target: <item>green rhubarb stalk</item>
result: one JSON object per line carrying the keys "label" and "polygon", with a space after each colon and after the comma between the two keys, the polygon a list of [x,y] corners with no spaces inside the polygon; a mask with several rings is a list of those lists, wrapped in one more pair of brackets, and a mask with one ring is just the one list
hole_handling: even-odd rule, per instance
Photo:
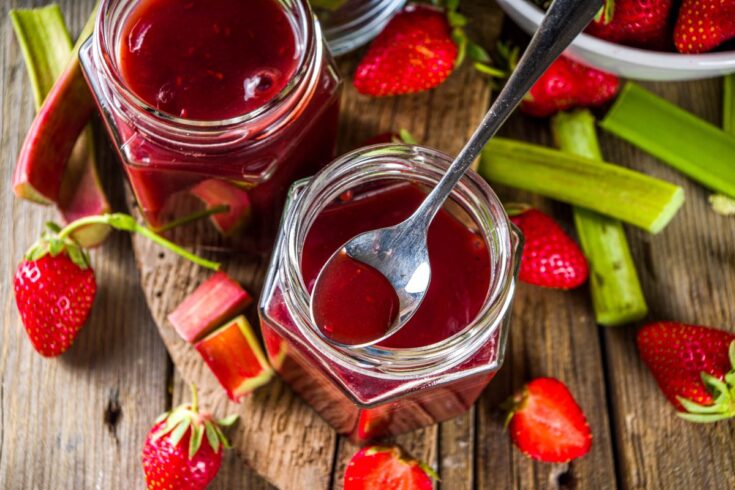
{"label": "green rhubarb stalk", "polygon": [[[47,95],[72,59],[75,59],[82,42],[91,34],[94,26],[95,13],[93,13],[80,35],[79,40],[74,48],[60,9],[56,4],[46,7],[27,10],[11,10],[9,15],[25,60],[33,92],[37,111],[41,108]],[[98,177],[94,150],[92,129],[89,125],[77,140],[63,172],[60,185],[57,205],[66,222],[71,222],[82,217],[109,212],[110,206]],[[77,230],[74,238],[86,247],[92,247],[102,242],[109,232],[109,227],[100,225]],[[35,195],[40,200],[46,200]]]}
{"label": "green rhubarb stalk", "polygon": [[[723,98],[722,127],[725,132],[735,136],[735,75],[728,75],[723,78]],[[722,194],[714,194],[709,197],[710,204],[716,213],[724,215],[735,215],[735,199]]]}
{"label": "green rhubarb stalk", "polygon": [[[604,326],[617,326],[640,320],[646,316],[648,311],[646,303],[622,223],[618,220],[604,216],[584,208],[574,207],[573,212],[575,225],[581,246],[590,264],[590,289],[597,323]],[[563,112],[552,118],[552,129],[556,145],[563,151],[582,156],[603,160],[596,134],[595,119],[587,109],[570,112]]]}
{"label": "green rhubarb stalk", "polygon": [[599,123],[602,128],[622,138],[663,161],[704,186],[735,199],[735,136],[724,131],[644,89],[633,83],[628,82],[605,118]]}
{"label": "green rhubarb stalk", "polygon": [[665,227],[683,204],[684,192],[682,188],[672,184],[617,165],[532,144],[503,138],[494,138],[486,146],[482,153],[478,172],[489,181],[529,191],[576,206],[583,207],[637,226],[655,234]]}

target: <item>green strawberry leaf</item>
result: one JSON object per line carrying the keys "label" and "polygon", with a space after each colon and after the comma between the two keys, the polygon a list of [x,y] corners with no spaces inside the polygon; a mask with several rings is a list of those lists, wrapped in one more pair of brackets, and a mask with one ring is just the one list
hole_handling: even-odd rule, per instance
{"label": "green strawberry leaf", "polygon": [[196,423],[191,426],[191,432],[189,444],[189,449],[188,456],[190,460],[197,452],[201,446],[205,429],[200,423]]}
{"label": "green strawberry leaf", "polygon": [[207,421],[204,426],[207,439],[210,446],[216,454],[219,450],[220,444],[220,440],[218,435],[211,421]]}
{"label": "green strawberry leaf", "polygon": [[467,47],[467,54],[470,59],[475,62],[487,63],[491,63],[491,58],[488,52],[484,48],[470,40],[468,40]]}
{"label": "green strawberry leaf", "polygon": [[192,417],[188,416],[181,420],[173,431],[170,436],[170,441],[173,446],[178,446],[184,435],[191,425],[191,418]]}
{"label": "green strawberry leaf", "polygon": [[240,416],[236,414],[231,415],[217,421],[217,425],[219,425],[223,427],[228,427],[234,424],[238,418]]}

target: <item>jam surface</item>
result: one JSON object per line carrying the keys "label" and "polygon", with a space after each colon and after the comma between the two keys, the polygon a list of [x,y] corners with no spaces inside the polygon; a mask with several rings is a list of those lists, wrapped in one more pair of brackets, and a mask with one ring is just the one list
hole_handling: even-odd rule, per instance
{"label": "jam surface", "polygon": [[313,289],[312,296],[314,321],[325,336],[338,342],[351,345],[369,342],[384,336],[397,317],[399,310],[399,299],[392,285],[379,271],[368,265],[358,261],[341,251],[325,266]]}
{"label": "jam surface", "polygon": [[[491,276],[490,260],[485,240],[445,210],[440,210],[429,229],[428,241],[432,278],[425,300],[410,321],[397,333],[379,344],[386,347],[404,348],[426,346],[442,340],[460,331],[474,319],[485,301]],[[414,185],[401,185],[384,189],[349,201],[328,206],[316,219],[306,238],[302,258],[302,274],[309,290],[312,290],[320,270],[334,252],[348,240],[362,232],[399,223],[416,210],[426,194]],[[345,302],[332,307],[342,309],[341,316],[348,318],[355,313],[354,304]],[[353,324],[353,339],[368,335],[360,330],[360,321]]]}
{"label": "jam surface", "polygon": [[125,23],[118,54],[121,73],[129,88],[147,104],[173,116],[196,120],[220,120],[240,116],[264,105],[282,90],[297,69],[298,59],[294,29],[285,13],[275,0],[142,0],[132,11]]}

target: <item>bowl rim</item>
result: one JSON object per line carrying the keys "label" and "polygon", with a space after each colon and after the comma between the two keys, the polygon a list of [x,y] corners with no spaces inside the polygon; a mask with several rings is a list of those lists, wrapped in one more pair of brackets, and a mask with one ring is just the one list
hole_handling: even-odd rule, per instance
{"label": "bowl rim", "polygon": [[[610,42],[582,32],[573,42],[572,47],[608,56],[633,64],[665,69],[672,69],[694,71],[732,66],[735,69],[735,50],[714,53],[686,54],[670,52],[659,52],[632,47]],[[505,5],[513,9],[520,15],[526,18],[538,26],[543,18],[543,11],[528,0],[497,0],[500,5]]]}

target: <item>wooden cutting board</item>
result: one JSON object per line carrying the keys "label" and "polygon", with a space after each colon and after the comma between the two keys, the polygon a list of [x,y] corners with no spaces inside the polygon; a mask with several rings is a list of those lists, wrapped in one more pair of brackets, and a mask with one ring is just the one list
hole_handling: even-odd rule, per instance
{"label": "wooden cutting board", "polygon": [[[282,382],[277,379],[238,405],[231,402],[194,349],[178,337],[166,319],[167,314],[210,273],[136,236],[134,246],[144,292],[155,322],[178,371],[186,381],[195,383],[200,391],[201,404],[219,416],[232,413],[240,413],[240,421],[230,433],[231,441],[244,462],[270,482],[281,488],[317,489],[328,487],[338,441],[336,433]],[[421,142],[451,153],[457,152],[484,114],[489,102],[490,91],[487,81],[466,63],[439,91],[411,96],[378,100],[359,95],[347,80],[342,95],[342,109],[339,147],[341,151],[358,146],[363,141],[381,132],[407,129]],[[248,291],[257,296],[262,286],[267,266],[268,256],[248,260],[238,259],[235,254],[211,256],[223,264],[223,269],[241,282]],[[495,5],[473,3],[473,22],[484,45],[492,46],[499,31],[502,16]],[[343,74],[353,73],[357,56],[339,60],[339,67]],[[248,316],[254,327],[258,325],[256,305],[248,310]]]}

